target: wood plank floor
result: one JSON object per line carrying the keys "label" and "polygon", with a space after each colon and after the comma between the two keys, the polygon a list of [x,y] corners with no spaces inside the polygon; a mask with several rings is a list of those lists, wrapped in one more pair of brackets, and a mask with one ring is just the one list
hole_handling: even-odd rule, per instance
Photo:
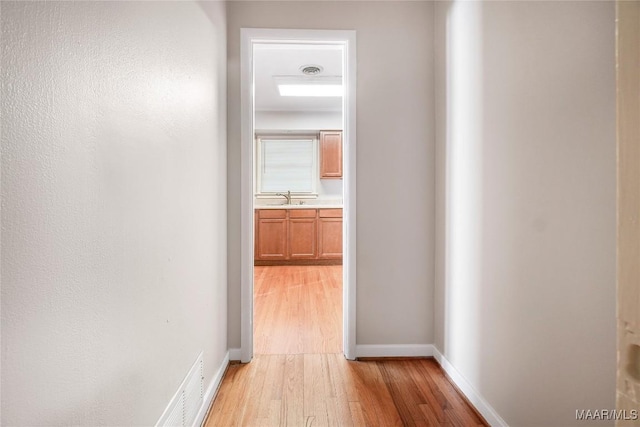
{"label": "wood plank floor", "polygon": [[465,427],[486,425],[458,392],[433,359],[411,359],[364,361],[347,361],[342,354],[342,266],[271,266],[255,268],[254,360],[248,364],[229,365],[204,427],[245,426],[450,426]]}
{"label": "wood plank floor", "polygon": [[347,361],[341,354],[298,354],[294,355],[257,355],[251,363],[230,365],[206,422],[205,427],[234,426],[455,426],[463,427],[487,425],[464,400],[433,359],[358,361]]}
{"label": "wood plank floor", "polygon": [[256,266],[254,270],[254,354],[299,354],[342,353],[342,265],[329,265],[327,266]]}

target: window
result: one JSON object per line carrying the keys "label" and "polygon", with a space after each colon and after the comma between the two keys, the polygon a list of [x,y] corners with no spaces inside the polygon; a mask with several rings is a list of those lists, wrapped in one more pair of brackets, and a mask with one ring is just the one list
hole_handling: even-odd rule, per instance
{"label": "window", "polygon": [[317,168],[317,139],[312,136],[293,137],[285,136],[257,137],[257,173],[256,194],[266,196],[290,191],[296,195],[316,196]]}

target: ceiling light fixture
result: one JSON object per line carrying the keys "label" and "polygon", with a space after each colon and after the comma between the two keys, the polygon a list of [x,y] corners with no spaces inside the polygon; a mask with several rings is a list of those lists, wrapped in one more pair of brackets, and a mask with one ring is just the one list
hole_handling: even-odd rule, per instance
{"label": "ceiling light fixture", "polygon": [[307,77],[299,76],[273,76],[280,95],[284,97],[343,97],[343,91],[342,78],[339,76],[311,76]]}
{"label": "ceiling light fixture", "polygon": [[279,84],[278,86],[279,92],[281,96],[302,97],[339,97],[343,96],[343,90],[342,85],[330,84],[319,84],[316,83],[312,84]]}

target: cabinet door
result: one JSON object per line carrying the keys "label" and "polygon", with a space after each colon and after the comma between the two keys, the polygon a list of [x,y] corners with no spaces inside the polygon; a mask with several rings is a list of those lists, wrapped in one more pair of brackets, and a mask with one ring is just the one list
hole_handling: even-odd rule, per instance
{"label": "cabinet door", "polygon": [[320,131],[320,178],[342,178],[343,173],[342,138],[342,131]]}
{"label": "cabinet door", "polygon": [[342,251],[342,218],[332,217],[321,217],[318,222],[319,228],[319,259],[341,259],[343,254]]}
{"label": "cabinet door", "polygon": [[[287,221],[286,217],[282,218],[261,218],[259,212],[256,216],[255,249],[255,259],[260,260],[284,260],[286,257],[287,249],[286,245],[287,241]],[[264,216],[276,216],[273,211]]]}
{"label": "cabinet door", "polygon": [[315,259],[317,256],[317,220],[315,217],[311,218],[289,218],[289,259]]}

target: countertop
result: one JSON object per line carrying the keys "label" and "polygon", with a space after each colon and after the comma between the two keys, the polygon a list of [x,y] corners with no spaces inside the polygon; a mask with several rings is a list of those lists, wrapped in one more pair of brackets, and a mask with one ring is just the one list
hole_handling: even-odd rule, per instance
{"label": "countertop", "polygon": [[256,209],[342,209],[342,205],[314,205],[308,204],[310,205],[254,205],[253,208]]}
{"label": "countertop", "polygon": [[294,204],[290,205],[286,204],[277,205],[273,204],[267,204],[265,205],[254,205],[254,209],[316,209],[342,209],[344,205],[338,204],[304,204],[302,205],[298,204]]}

